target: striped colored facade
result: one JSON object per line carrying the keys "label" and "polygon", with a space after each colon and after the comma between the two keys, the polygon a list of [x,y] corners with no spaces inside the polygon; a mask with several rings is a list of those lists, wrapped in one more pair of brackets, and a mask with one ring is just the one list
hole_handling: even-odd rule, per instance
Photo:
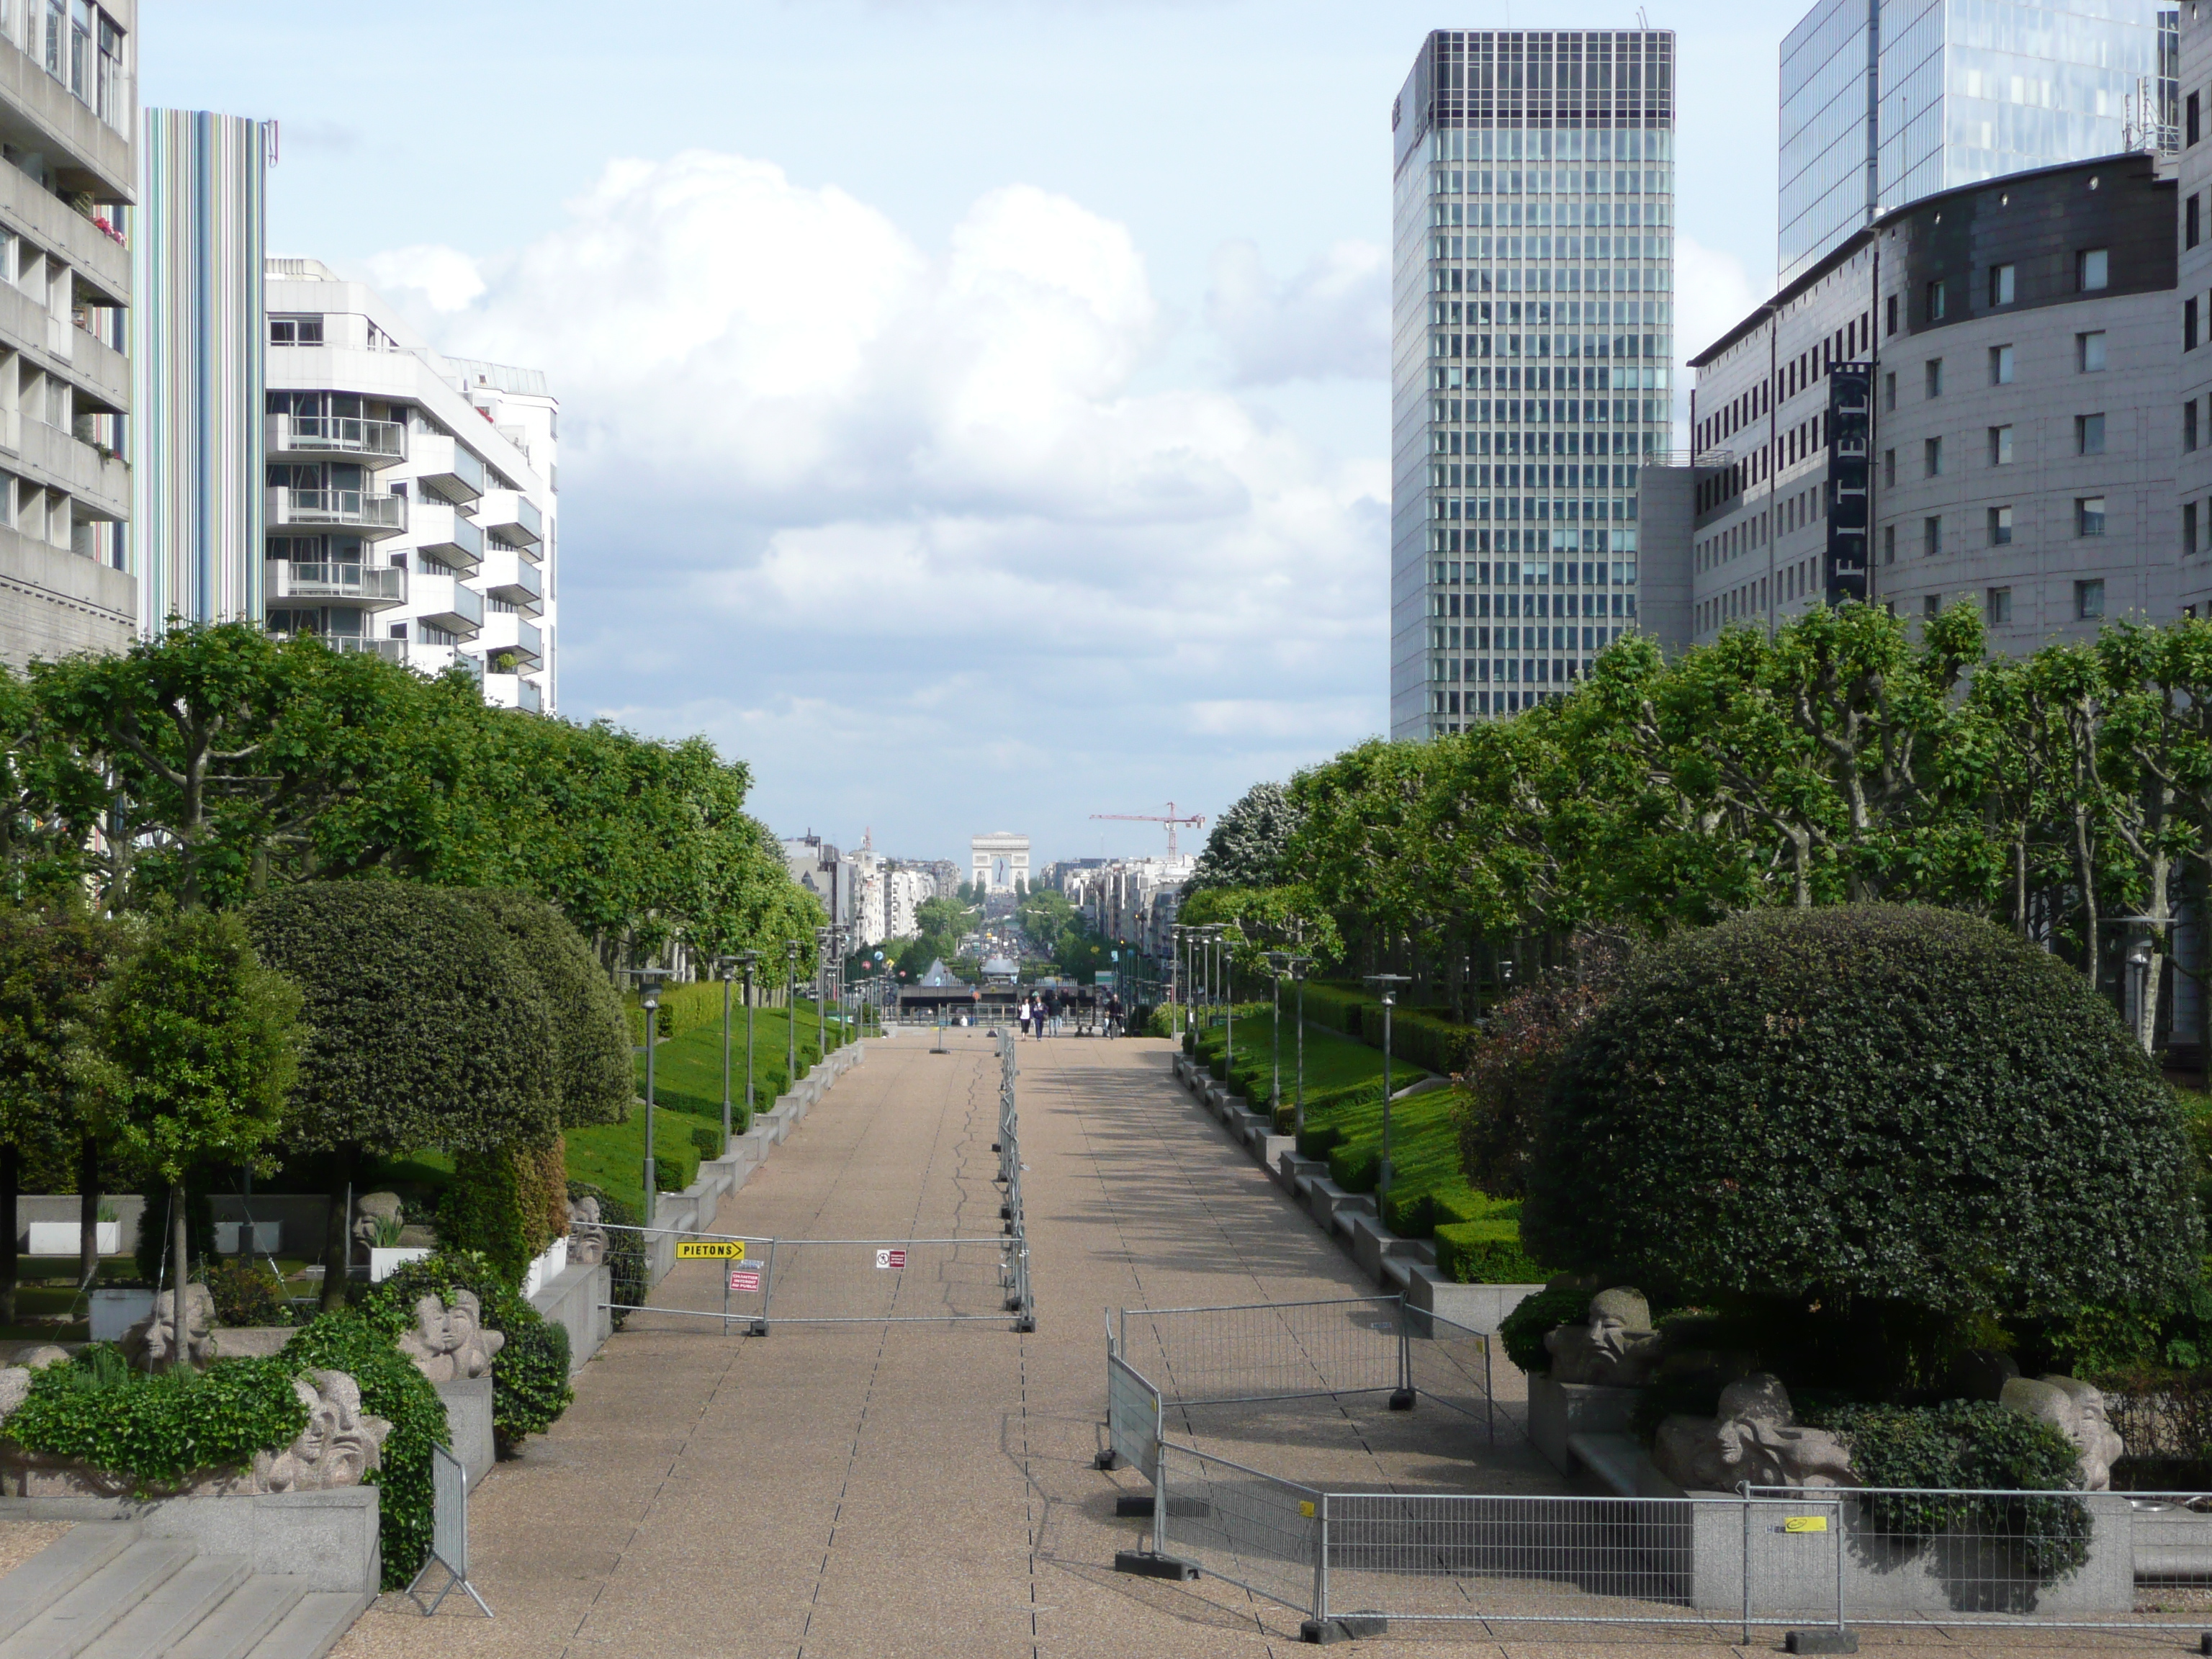
{"label": "striped colored facade", "polygon": [[147,109],[141,113],[141,201],[133,244],[132,386],[137,432],[133,519],[141,631],[158,635],[172,617],[197,622],[261,618],[264,611],[265,316],[263,279],[265,229],[265,123],[205,112]]}

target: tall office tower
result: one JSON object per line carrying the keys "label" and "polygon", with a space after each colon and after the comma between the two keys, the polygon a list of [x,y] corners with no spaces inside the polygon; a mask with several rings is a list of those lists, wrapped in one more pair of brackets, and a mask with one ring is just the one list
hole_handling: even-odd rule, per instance
{"label": "tall office tower", "polygon": [[84,649],[121,650],[132,639],[138,611],[125,532],[131,491],[125,412],[132,406],[125,323],[134,295],[125,208],[136,197],[135,0],[106,0],[100,6],[0,6],[0,287],[10,291],[0,306],[0,659],[15,666]]}
{"label": "tall office tower", "polygon": [[205,623],[261,616],[264,503],[258,461],[263,439],[262,268],[265,214],[266,123],[204,112],[152,109],[143,112],[140,226],[131,253],[139,302],[131,315],[131,370],[137,437],[134,491],[139,628],[149,635],[162,632],[171,618]]}
{"label": "tall office tower", "polygon": [[311,258],[267,260],[266,543],[266,621],[272,633],[314,633],[336,650],[371,652],[433,674],[455,666],[479,678],[488,703],[540,712],[555,710],[557,407],[539,371],[443,356],[424,345],[383,297]]}
{"label": "tall office tower", "polygon": [[2179,11],[2168,0],[1820,0],[1787,35],[1781,50],[1778,286],[1785,288],[1875,217],[1936,193],[1994,177],[2130,150],[2174,148]]}
{"label": "tall office tower", "polygon": [[1595,652],[1638,622],[1638,471],[1667,457],[1672,347],[1674,35],[1668,31],[1434,31],[1391,112],[1395,141],[1391,724],[1394,738],[1425,738],[1535,705],[1581,678]]}

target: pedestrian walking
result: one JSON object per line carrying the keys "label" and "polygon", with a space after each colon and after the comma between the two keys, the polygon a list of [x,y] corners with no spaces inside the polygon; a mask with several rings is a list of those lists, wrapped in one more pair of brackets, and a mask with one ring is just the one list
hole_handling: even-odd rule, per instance
{"label": "pedestrian walking", "polygon": [[1018,1018],[1021,1035],[1026,1036],[1030,1034],[1032,1015],[1032,1000],[1025,994],[1018,1007]]}
{"label": "pedestrian walking", "polygon": [[1116,994],[1109,997],[1107,1008],[1106,1035],[1109,1040],[1121,1036],[1122,1005],[1120,996]]}

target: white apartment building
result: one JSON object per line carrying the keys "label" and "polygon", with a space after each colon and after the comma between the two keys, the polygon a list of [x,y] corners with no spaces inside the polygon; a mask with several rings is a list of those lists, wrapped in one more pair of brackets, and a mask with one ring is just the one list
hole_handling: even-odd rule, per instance
{"label": "white apartment building", "polygon": [[1063,878],[1063,890],[1088,922],[1103,937],[1115,945],[1127,946],[1159,962],[1172,957],[1173,928],[1179,910],[1182,885],[1195,871],[1195,858],[1179,856],[1113,860],[1097,866],[1069,870]]}
{"label": "white apartment building", "polygon": [[373,289],[343,280],[314,259],[273,258],[267,262],[266,607],[272,633],[316,633],[338,649],[371,651],[430,674],[458,666],[480,680],[488,703],[551,714],[557,708],[557,405],[539,371],[446,357],[428,347]]}
{"label": "white apartment building", "polygon": [[892,939],[917,938],[921,931],[918,918],[919,904],[938,896],[938,884],[935,877],[922,870],[892,866],[885,870],[883,879],[885,936]]}

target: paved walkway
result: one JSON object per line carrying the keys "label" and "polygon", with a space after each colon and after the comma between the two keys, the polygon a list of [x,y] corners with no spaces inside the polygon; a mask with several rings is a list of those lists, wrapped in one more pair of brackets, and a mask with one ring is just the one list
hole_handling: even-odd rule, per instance
{"label": "paved walkway", "polygon": [[[764,1340],[723,1334],[719,1322],[638,1315],[578,1378],[576,1403],[551,1432],[491,1474],[471,1501],[473,1578],[498,1615],[487,1623],[454,1601],[432,1622],[389,1596],[336,1650],[341,1656],[1025,1656],[1281,1655],[1300,1650],[1295,1615],[1217,1580],[1182,1586],[1114,1574],[1114,1551],[1136,1546],[1142,1523],[1115,1518],[1116,1494],[1149,1491],[1138,1475],[1094,1468],[1103,1431],[1104,1307],[1224,1304],[1364,1294],[1373,1289],[1169,1077],[1166,1043],[1067,1039],[1023,1044],[1020,1109],[1038,1331],[1018,1336],[1008,1322],[782,1328]],[[952,1034],[951,1056],[930,1054],[927,1036],[877,1042],[717,1218],[719,1231],[811,1237],[996,1235],[996,1059],[981,1033]],[[1433,1410],[1397,1418],[1329,1409],[1237,1430],[1248,1462],[1361,1484],[1479,1485],[1497,1492],[1556,1489],[1525,1448],[1487,1449]],[[1522,1655],[1742,1653],[1711,1630],[1580,1632],[1499,1626],[1488,1632],[1444,1629],[1358,1644],[1373,1653]],[[1953,1651],[2179,1650],[2179,1638],[1985,1641],[1971,1632],[1913,1631],[1897,1638]],[[670,1306],[720,1307],[718,1267],[682,1266],[654,1295]],[[1224,1423],[1192,1423],[1235,1456]],[[927,1297],[937,1279],[918,1273],[898,1293]],[[865,1273],[854,1297],[875,1297],[881,1281]]]}

